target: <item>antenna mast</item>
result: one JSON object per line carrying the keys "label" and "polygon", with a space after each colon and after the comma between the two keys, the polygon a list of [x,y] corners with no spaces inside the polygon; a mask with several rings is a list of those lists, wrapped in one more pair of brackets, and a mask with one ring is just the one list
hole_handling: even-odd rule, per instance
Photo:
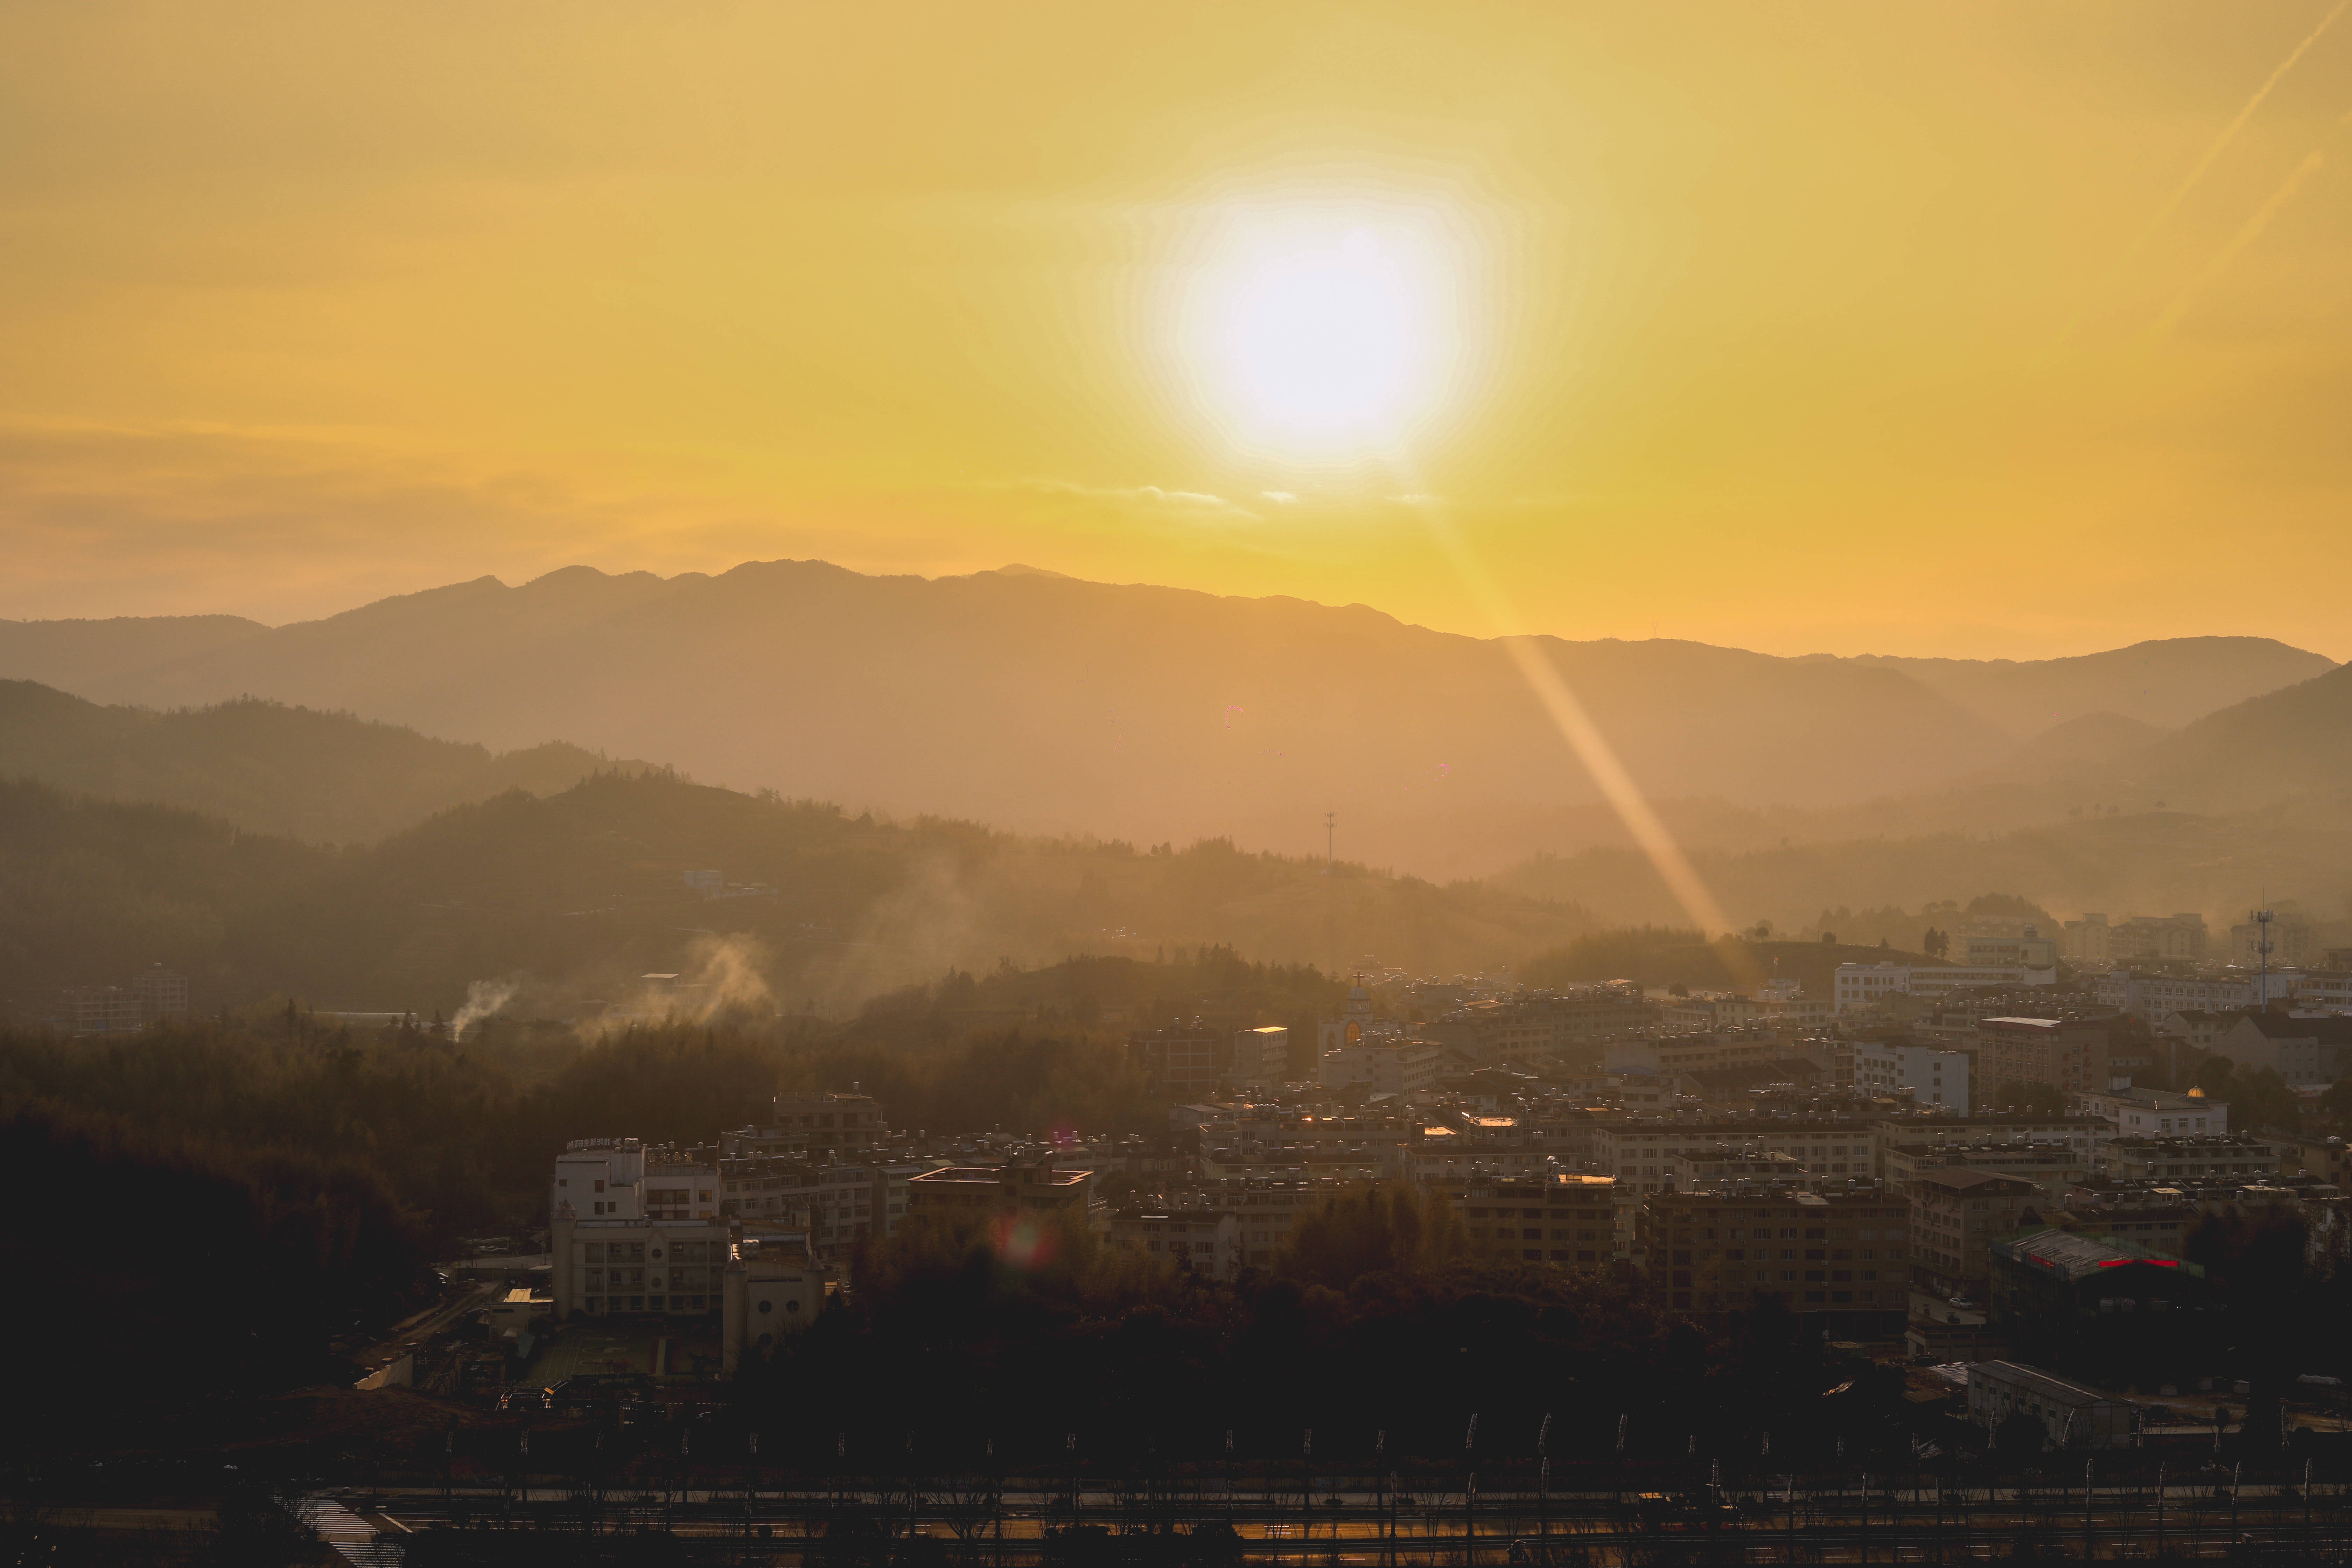
{"label": "antenna mast", "polygon": [[1325,815],[1327,826],[1327,866],[1324,875],[1332,875],[1335,860],[1336,811],[1327,811]]}

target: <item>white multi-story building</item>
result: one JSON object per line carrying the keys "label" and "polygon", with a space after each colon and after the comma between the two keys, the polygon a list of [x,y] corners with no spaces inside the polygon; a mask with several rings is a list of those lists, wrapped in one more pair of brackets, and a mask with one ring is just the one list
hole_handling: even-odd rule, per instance
{"label": "white multi-story building", "polygon": [[[2114,969],[2094,977],[2091,986],[2095,999],[2102,1005],[2153,1020],[2176,1013],[2238,1013],[2262,1005],[2265,983],[2262,976],[2232,972],[2220,974],[2189,975]],[[2268,996],[2282,1000],[2293,996],[2302,977],[2294,972],[2273,970],[2267,978]]]}
{"label": "white multi-story building", "polygon": [[2082,1114],[2095,1117],[2113,1125],[2117,1135],[2144,1137],[2227,1133],[2229,1104],[2202,1097],[2144,1089],[2084,1092],[2072,1097],[2069,1106]]}
{"label": "white multi-story building", "polygon": [[1236,1031],[1232,1054],[1225,1078],[1232,1082],[1244,1085],[1282,1082],[1289,1078],[1289,1030],[1283,1026],[1267,1026]]}
{"label": "white multi-story building", "polygon": [[2054,984],[2055,970],[2021,965],[1901,964],[1892,963],[1841,964],[1833,979],[1836,1010],[1840,1015],[1885,1005],[1894,995],[1904,994],[1934,999],[1962,990]]}
{"label": "white multi-story building", "polygon": [[1853,1088],[1863,1094],[1906,1096],[1922,1107],[1939,1107],[1963,1116],[1971,1110],[1969,1069],[1972,1061],[1968,1054],[1927,1046],[1856,1041],[1853,1054]]}
{"label": "white multi-story building", "polygon": [[638,1139],[574,1139],[558,1157],[551,1180],[550,1209],[567,1203],[585,1219],[709,1219],[720,1214],[718,1164],[667,1146],[646,1146]]}
{"label": "white multi-story building", "polygon": [[1242,1226],[1237,1214],[1206,1209],[1169,1208],[1129,1210],[1111,1215],[1107,1240],[1111,1248],[1150,1258],[1153,1261],[1189,1268],[1212,1279],[1231,1280],[1239,1274],[1243,1258]]}
{"label": "white multi-story building", "polygon": [[1324,1051],[1318,1067],[1318,1082],[1325,1088],[1369,1087],[1373,1092],[1411,1095],[1433,1089],[1439,1077],[1440,1047],[1424,1041],[1407,1041],[1341,1045]]}

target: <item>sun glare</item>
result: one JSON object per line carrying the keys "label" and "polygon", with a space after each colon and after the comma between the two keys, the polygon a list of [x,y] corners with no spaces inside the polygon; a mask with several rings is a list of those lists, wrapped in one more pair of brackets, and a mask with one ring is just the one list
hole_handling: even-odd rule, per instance
{"label": "sun glare", "polygon": [[1345,461],[1396,454],[1447,400],[1464,352],[1465,281],[1442,225],[1431,212],[1360,205],[1246,206],[1225,214],[1188,278],[1178,318],[1178,349],[1202,411],[1233,445],[1258,455],[1286,459]]}

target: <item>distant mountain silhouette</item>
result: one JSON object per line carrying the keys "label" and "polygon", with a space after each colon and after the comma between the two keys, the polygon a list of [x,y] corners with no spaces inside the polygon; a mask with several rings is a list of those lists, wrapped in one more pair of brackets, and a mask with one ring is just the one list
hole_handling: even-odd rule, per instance
{"label": "distant mountain silhouette", "polygon": [[453,805],[517,789],[542,795],[566,789],[593,773],[618,765],[577,747],[555,742],[496,756],[481,746],[429,739],[409,729],[251,699],[166,712],[96,704],[30,681],[0,680],[0,776],[29,776],[69,792],[112,799],[176,805],[218,816],[239,827],[326,843],[371,843]]}
{"label": "distant mountain silhouette", "polygon": [[2253,698],[2209,715],[2153,743],[2132,760],[2152,783],[2166,787],[2174,803],[2213,811],[2253,805],[2307,792],[2344,797],[2352,793],[2352,665],[2285,688]]}
{"label": "distant mountain silhouette", "polygon": [[2020,737],[2032,736],[2076,719],[2104,713],[2167,730],[2254,695],[2310,679],[2336,668],[2329,658],[2263,637],[2200,637],[2153,640],[2094,654],[2033,661],[1953,659],[1866,656],[1852,661],[1900,671],[1985,721]]}
{"label": "distant mountain silhouette", "polygon": [[[1031,832],[1090,832],[1156,841],[1228,834],[1249,847],[1319,850],[1325,810],[1339,811],[1344,854],[1440,875],[1501,866],[1530,846],[1487,829],[1594,801],[1596,794],[1499,643],[1412,627],[1371,609],[1084,582],[1024,568],[935,580],[862,575],[820,563],[773,562],[669,579],[569,568],[512,589],[489,577],[384,601],[320,621],[244,633],[237,623],[41,623],[0,626],[0,674],[31,673],[97,700],[187,705],[250,695],[373,718],[505,750],[556,739],[672,763],[705,779],[908,813],[945,813]],[[2093,710],[2137,715],[2135,681],[2171,693],[2155,706],[2168,722],[2329,667],[2325,659],[2253,638],[2150,644],[2084,659],[1986,666],[1932,660],[1784,658],[1687,642],[1545,639],[1538,640],[1653,795],[1819,809],[1944,788],[2000,764],[2026,733]]]}

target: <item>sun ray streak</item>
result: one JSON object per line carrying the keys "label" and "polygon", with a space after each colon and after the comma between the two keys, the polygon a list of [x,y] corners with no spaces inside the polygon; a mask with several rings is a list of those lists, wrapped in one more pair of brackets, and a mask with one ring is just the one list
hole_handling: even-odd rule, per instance
{"label": "sun ray streak", "polygon": [[[1691,922],[1711,940],[1728,931],[1729,924],[1713,894],[1560,670],[1521,622],[1510,599],[1438,501],[1413,487],[1413,505],[1537,700]],[[1734,977],[1744,986],[1759,977],[1740,973]],[[1392,457],[1391,465],[1401,471],[1406,466]]]}

